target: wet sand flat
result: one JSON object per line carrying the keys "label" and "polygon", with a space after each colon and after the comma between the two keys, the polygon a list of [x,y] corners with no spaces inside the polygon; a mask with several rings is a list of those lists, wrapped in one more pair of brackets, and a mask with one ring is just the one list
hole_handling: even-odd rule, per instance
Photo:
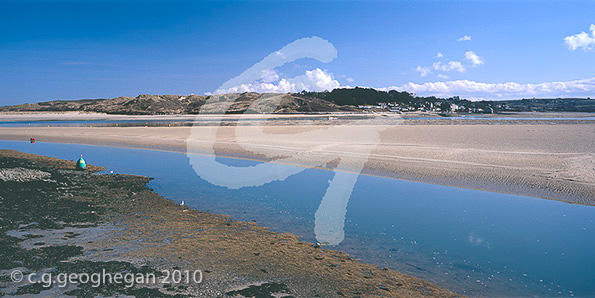
{"label": "wet sand flat", "polygon": [[308,166],[320,166],[403,179],[477,189],[526,195],[575,203],[595,205],[595,122],[566,122],[562,123],[509,121],[480,121],[463,125],[443,121],[437,124],[430,122],[411,125],[398,119],[377,118],[346,122],[310,123],[306,120],[299,125],[263,124],[213,126],[209,125],[185,127],[0,127],[0,139],[27,141],[30,136],[40,141],[117,146],[185,152],[189,147],[193,153],[254,158]]}

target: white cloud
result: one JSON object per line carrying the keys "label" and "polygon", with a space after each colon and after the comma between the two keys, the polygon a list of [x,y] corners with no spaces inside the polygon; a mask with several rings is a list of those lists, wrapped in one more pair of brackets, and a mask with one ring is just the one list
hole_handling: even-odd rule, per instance
{"label": "white cloud", "polygon": [[588,51],[592,50],[595,45],[595,24],[591,24],[590,27],[591,35],[583,31],[583,32],[573,35],[565,37],[564,40],[569,49],[574,51],[579,48],[583,48],[584,51]]}
{"label": "white cloud", "polygon": [[291,81],[295,81],[299,84],[303,84],[304,88],[303,90],[320,91],[329,90],[339,87],[338,81],[333,78],[332,74],[326,72],[326,71],[317,68],[314,70],[306,71],[305,79],[303,82],[299,82],[300,76]]}
{"label": "white cloud", "polygon": [[472,64],[473,67],[483,64],[484,64],[484,60],[472,51],[468,51],[466,52],[465,53],[465,59],[469,60]]}
{"label": "white cloud", "polygon": [[465,66],[460,62],[458,61],[450,61],[446,63],[443,63],[439,61],[440,62],[436,62],[432,65],[435,70],[438,70],[442,71],[447,72],[454,70],[460,72],[465,72],[466,70]]}
{"label": "white cloud", "polygon": [[288,79],[283,78],[279,80],[278,74],[273,70],[263,72],[261,79],[247,84],[243,84],[224,89],[218,89],[215,94],[232,93],[254,92],[263,93],[278,93],[299,92],[304,90],[309,91],[317,91],[332,90],[340,86],[339,82],[333,78],[332,74],[318,68],[308,71],[303,75]]}
{"label": "white cloud", "polygon": [[[376,89],[386,91],[390,90],[407,91],[422,96],[430,96],[445,97],[458,96],[472,100],[493,99],[513,99],[537,97],[595,97],[595,77],[579,80],[546,82],[530,84],[523,84],[514,82],[494,83],[487,83],[468,80],[438,81],[418,84],[411,82],[402,85]],[[261,80],[251,83],[220,90],[214,93],[240,93],[245,92],[276,93],[299,92],[303,90],[316,91],[331,90],[337,88],[352,88],[348,86],[341,86],[338,81],[334,79],[332,75],[326,71],[316,68],[300,76],[290,79],[283,78],[276,82],[267,83]],[[442,79],[448,79],[445,74],[437,74]]]}
{"label": "white cloud", "polygon": [[274,70],[269,69],[265,69],[261,71],[261,80],[266,83],[268,83],[273,82],[279,80],[279,76],[277,72],[273,69]]}
{"label": "white cloud", "polygon": [[417,73],[418,71],[422,77],[424,77],[431,73],[430,67],[426,67],[418,66],[414,69]]}
{"label": "white cloud", "polygon": [[470,41],[472,40],[471,36],[465,35],[464,36],[457,39],[457,41]]}
{"label": "white cloud", "polygon": [[569,97],[578,96],[582,97],[595,97],[595,77],[591,78],[578,80],[567,81],[545,82],[533,84],[522,84],[514,82],[496,83],[485,83],[467,80],[461,80],[437,82],[430,82],[418,84],[412,82],[399,86],[395,86],[384,88],[380,88],[380,90],[391,90],[406,91],[424,96],[432,96],[448,97],[457,95],[466,98],[491,99],[499,99],[503,98],[516,99],[526,97]]}
{"label": "white cloud", "polygon": [[346,80],[347,82],[352,83],[354,82],[354,79],[350,77],[347,77]]}
{"label": "white cloud", "polygon": [[445,56],[440,52],[439,51],[436,55],[436,58],[441,58]]}
{"label": "white cloud", "polygon": [[[422,77],[424,77],[433,72],[430,70],[432,69],[439,72],[445,72],[456,71],[460,73],[466,72],[467,67],[465,65],[473,67],[484,64],[484,59],[472,51],[466,51],[465,53],[464,60],[458,61],[449,61],[445,62],[441,61],[434,62],[431,67],[418,66],[413,70],[420,73]],[[445,74],[438,74],[438,77],[444,79],[448,78]],[[438,53],[436,57],[443,57],[442,53]],[[468,61],[468,63],[464,64],[462,63]]]}

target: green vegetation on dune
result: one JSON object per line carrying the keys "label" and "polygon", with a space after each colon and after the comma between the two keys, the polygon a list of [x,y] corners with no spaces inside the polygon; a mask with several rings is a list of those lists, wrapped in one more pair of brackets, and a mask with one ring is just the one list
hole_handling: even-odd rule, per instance
{"label": "green vegetation on dune", "polygon": [[[595,112],[595,99],[585,98],[528,99],[491,101],[472,101],[455,96],[447,98],[417,96],[411,93],[392,90],[384,91],[367,88],[355,87],[357,88],[341,88],[330,91],[286,94],[270,94],[248,93],[225,95],[221,98],[234,98],[234,103],[228,108],[220,101],[212,101],[212,96],[192,95],[140,95],[136,97],[120,97],[109,99],[60,100],[11,106],[0,107],[0,112],[19,112],[30,111],[61,112],[68,111],[95,112],[111,114],[142,115],[187,114],[209,113],[216,114],[226,113],[230,114],[241,113],[298,113],[321,112],[353,112],[369,110],[398,112],[417,111],[440,113],[450,112],[467,113],[530,112]],[[271,97],[280,95],[282,99],[279,103]]]}

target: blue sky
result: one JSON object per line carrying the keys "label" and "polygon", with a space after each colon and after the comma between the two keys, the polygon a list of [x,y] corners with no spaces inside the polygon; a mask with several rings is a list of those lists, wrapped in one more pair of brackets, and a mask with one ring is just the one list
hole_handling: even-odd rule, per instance
{"label": "blue sky", "polygon": [[[315,2],[293,1],[213,1],[209,2],[135,1],[24,1],[12,2],[0,1],[0,105],[57,99],[106,98],[144,94],[203,94],[216,91],[223,83],[245,71],[268,55],[301,38],[316,36],[328,41],[336,48],[337,57],[327,64],[307,57],[270,70],[268,77],[236,88],[231,91],[295,91],[301,88],[316,90],[341,86],[360,86],[406,90],[423,95],[432,94],[442,96],[456,95],[476,99],[558,96],[595,96],[595,28],[595,1],[399,1],[387,2],[329,1]],[[285,78],[306,77],[303,84],[280,84]],[[457,41],[466,35],[470,40]]]}

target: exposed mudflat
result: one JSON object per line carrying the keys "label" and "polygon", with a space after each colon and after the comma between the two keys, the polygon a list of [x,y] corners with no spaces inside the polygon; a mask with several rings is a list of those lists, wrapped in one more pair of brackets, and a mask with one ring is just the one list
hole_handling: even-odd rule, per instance
{"label": "exposed mudflat", "polygon": [[[92,174],[102,168],[89,165],[89,171],[75,171],[73,162],[7,150],[0,150],[0,205],[0,295],[37,294],[56,296],[68,294],[81,297],[127,295],[150,297],[187,296],[288,297],[380,297],[457,296],[454,293],[422,280],[393,271],[361,263],[342,252],[330,250],[301,241],[294,235],[274,232],[250,222],[241,222],[225,216],[190,209],[163,198],[146,187],[149,178],[129,175]],[[17,268],[25,274],[33,272],[74,273],[112,272],[154,273],[162,276],[162,270],[202,271],[203,282],[159,283],[143,283],[130,287],[120,284],[105,283],[98,287],[80,284],[47,288],[41,284],[15,283],[10,281],[10,273]]]}

